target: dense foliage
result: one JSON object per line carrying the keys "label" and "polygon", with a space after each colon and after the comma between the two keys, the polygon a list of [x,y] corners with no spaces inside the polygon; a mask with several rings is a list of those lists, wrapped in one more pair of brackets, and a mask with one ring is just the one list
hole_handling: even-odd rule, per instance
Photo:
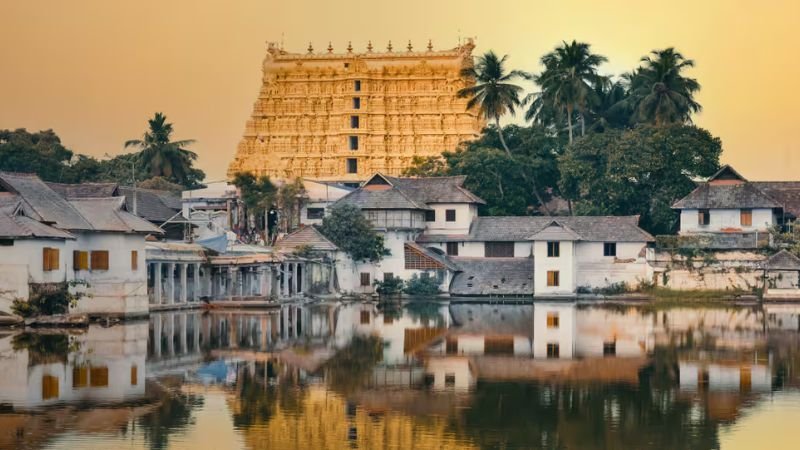
{"label": "dense foliage", "polygon": [[375,262],[379,261],[385,256],[390,255],[389,250],[384,247],[384,238],[373,229],[371,224],[361,213],[360,209],[351,205],[339,205],[332,208],[329,215],[324,218],[319,231],[355,261],[368,261]]}

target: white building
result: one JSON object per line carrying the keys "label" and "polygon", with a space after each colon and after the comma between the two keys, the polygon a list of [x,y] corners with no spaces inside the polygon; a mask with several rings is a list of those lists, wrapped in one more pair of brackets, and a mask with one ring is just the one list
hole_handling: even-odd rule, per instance
{"label": "white building", "polygon": [[[30,294],[42,289],[67,288],[82,295],[76,306],[70,308],[70,312],[100,315],[138,316],[148,314],[147,286],[147,273],[145,265],[145,236],[149,234],[161,234],[161,230],[145,220],[126,211],[124,197],[66,199],[34,175],[0,173],[0,193],[4,198],[6,214],[10,213],[14,221],[37,222],[41,225],[59,230],[68,236],[47,247],[42,245],[41,239],[8,239],[5,247],[11,247],[0,253],[0,264],[10,268],[13,273],[26,274],[23,279],[29,282],[28,294],[19,297],[27,300]],[[0,285],[0,291],[11,290],[24,294],[16,282],[10,289]],[[42,227],[37,227],[39,233],[43,233]]]}
{"label": "white building", "polygon": [[305,197],[301,206],[300,215],[300,225],[320,225],[325,215],[327,210],[332,204],[340,199],[354,190],[339,183],[302,179],[305,192]]}

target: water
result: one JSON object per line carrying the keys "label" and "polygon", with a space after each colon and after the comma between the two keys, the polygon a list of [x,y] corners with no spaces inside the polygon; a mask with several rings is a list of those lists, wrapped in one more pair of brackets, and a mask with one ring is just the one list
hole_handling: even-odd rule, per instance
{"label": "water", "polygon": [[277,311],[200,311],[153,314],[149,320],[108,327],[93,325],[88,330],[25,332],[0,331],[0,448],[104,449],[108,448],[395,449],[545,448],[550,449],[796,449],[796,428],[800,420],[800,306],[661,308],[625,305],[592,306],[561,303],[522,305],[416,303],[386,308],[367,303],[288,305]]}

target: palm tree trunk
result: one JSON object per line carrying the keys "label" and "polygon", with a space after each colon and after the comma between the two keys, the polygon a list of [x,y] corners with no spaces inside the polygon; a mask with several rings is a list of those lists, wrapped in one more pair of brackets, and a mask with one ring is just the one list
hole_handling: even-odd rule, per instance
{"label": "palm tree trunk", "polygon": [[510,150],[507,145],[505,141],[501,126],[500,125],[499,121],[499,117],[495,117],[495,122],[498,132],[499,138],[504,149],[508,156],[512,156]]}
{"label": "palm tree trunk", "polygon": [[580,113],[579,120],[580,118],[581,130],[581,135],[582,137],[585,136],[585,119],[583,113]]}
{"label": "palm tree trunk", "polygon": [[572,114],[572,108],[567,108],[568,131],[569,141],[570,145],[573,141],[573,135]]}

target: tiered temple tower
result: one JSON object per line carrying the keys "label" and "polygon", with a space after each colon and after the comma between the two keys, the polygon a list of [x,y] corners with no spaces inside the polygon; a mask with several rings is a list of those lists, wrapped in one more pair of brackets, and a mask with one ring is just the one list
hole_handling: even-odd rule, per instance
{"label": "tiered temple tower", "polygon": [[360,181],[376,171],[396,176],[411,165],[413,156],[436,156],[478,136],[484,124],[477,111],[466,109],[467,99],[457,98],[457,92],[469,83],[459,72],[472,62],[473,41],[468,41],[452,50],[434,51],[430,41],[426,49],[415,51],[410,42],[405,49],[393,49],[391,41],[384,52],[375,52],[370,42],[365,53],[355,53],[349,44],[346,53],[334,53],[330,44],[325,52],[316,53],[310,44],[306,54],[289,53],[270,42],[263,65],[263,83],[228,173],[248,172],[280,179],[300,177],[334,181]]}

